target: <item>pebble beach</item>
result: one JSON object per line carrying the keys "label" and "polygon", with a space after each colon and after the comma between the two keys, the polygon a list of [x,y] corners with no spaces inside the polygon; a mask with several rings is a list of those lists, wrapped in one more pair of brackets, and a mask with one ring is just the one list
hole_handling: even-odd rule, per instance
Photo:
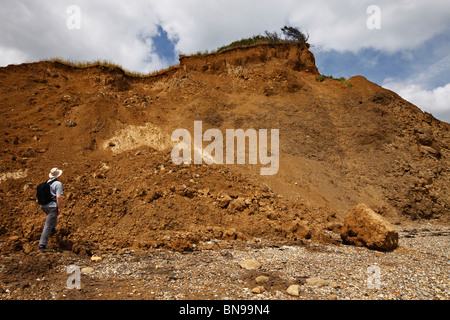
{"label": "pebble beach", "polygon": [[[58,267],[44,276],[31,280],[30,291],[12,286],[8,288],[3,287],[2,299],[60,299],[189,300],[413,300],[448,300],[450,296],[449,272],[450,268],[449,252],[450,228],[445,226],[423,225],[419,227],[399,227],[400,246],[392,252],[382,252],[349,245],[305,242],[301,245],[288,245],[257,239],[247,242],[213,240],[202,244],[192,252],[175,252],[163,249],[154,249],[146,251],[124,250],[120,252],[105,252],[84,258],[63,253],[55,253],[58,259]],[[66,285],[68,265],[75,265],[81,269],[81,286],[80,290],[68,289]]]}

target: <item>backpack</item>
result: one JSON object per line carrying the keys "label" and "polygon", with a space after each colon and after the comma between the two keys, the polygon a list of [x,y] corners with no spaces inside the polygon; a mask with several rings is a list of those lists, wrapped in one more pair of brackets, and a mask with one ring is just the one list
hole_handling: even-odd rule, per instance
{"label": "backpack", "polygon": [[38,185],[36,189],[36,196],[38,204],[43,205],[45,205],[55,200],[54,196],[53,198],[50,191],[50,185],[57,180],[55,178],[55,180],[48,182],[44,182]]}

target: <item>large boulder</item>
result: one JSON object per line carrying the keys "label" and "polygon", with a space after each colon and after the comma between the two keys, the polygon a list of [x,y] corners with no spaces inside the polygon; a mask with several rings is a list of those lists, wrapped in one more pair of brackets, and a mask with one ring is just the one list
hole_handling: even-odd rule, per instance
{"label": "large boulder", "polygon": [[364,246],[368,248],[383,251],[391,251],[398,247],[398,231],[387,220],[380,215],[376,213],[364,204],[358,204],[346,215],[343,226],[340,234],[344,244],[351,244],[359,246]]}

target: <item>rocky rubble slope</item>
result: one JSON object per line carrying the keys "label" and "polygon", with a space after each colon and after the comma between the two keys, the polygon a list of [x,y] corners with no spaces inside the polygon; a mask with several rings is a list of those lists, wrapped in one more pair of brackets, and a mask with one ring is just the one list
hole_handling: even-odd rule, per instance
{"label": "rocky rubble slope", "polygon": [[[363,203],[396,224],[406,219],[433,219],[448,224],[450,201],[449,155],[450,141],[449,124],[439,121],[391,92],[358,75],[344,82],[328,79],[320,81],[313,54],[305,47],[281,44],[232,49],[225,52],[203,56],[181,57],[180,65],[149,77],[133,77],[118,69],[101,66],[78,68],[56,62],[42,62],[0,68],[0,209],[0,251],[34,251],[45,219],[35,202],[35,188],[47,175],[52,166],[63,168],[64,206],[56,239],[52,245],[79,253],[89,253],[100,248],[129,247],[167,247],[178,250],[191,250],[195,244],[210,239],[250,239],[254,237],[287,239],[294,242],[309,239],[332,242],[324,230],[338,230],[346,213],[356,204]],[[202,121],[203,129],[280,129],[280,164],[278,174],[271,176],[260,176],[259,165],[175,165],[171,158],[171,133],[176,129],[185,128],[193,132],[194,121]]]}

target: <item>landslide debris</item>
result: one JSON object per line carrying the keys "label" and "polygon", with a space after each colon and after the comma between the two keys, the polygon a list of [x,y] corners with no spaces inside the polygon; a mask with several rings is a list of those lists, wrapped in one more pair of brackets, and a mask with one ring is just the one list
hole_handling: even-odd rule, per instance
{"label": "landslide debris", "polygon": [[[0,208],[0,251],[34,251],[45,219],[35,201],[34,187],[47,177],[49,169],[56,166],[63,169],[64,207],[53,246],[88,255],[97,249],[166,247],[176,250],[193,250],[200,244],[211,239],[250,239],[256,237],[297,241],[307,239],[333,241],[324,231],[331,230],[338,232],[345,214],[358,203],[364,203],[394,223],[407,219],[435,219],[448,224],[450,203],[449,152],[450,140],[449,125],[420,110],[397,95],[359,76],[349,79],[345,85],[332,79],[316,80],[319,73],[312,54],[307,47],[293,44],[269,44],[235,49],[203,56],[180,56],[180,65],[148,77],[133,77],[119,69],[99,66],[80,68],[55,62],[40,62],[0,68]],[[185,128],[193,132],[194,121],[203,121],[203,131],[214,127],[224,132],[228,128],[280,129],[280,169],[276,176],[260,176],[257,165],[174,165],[170,158],[171,134],[175,129]]]}

